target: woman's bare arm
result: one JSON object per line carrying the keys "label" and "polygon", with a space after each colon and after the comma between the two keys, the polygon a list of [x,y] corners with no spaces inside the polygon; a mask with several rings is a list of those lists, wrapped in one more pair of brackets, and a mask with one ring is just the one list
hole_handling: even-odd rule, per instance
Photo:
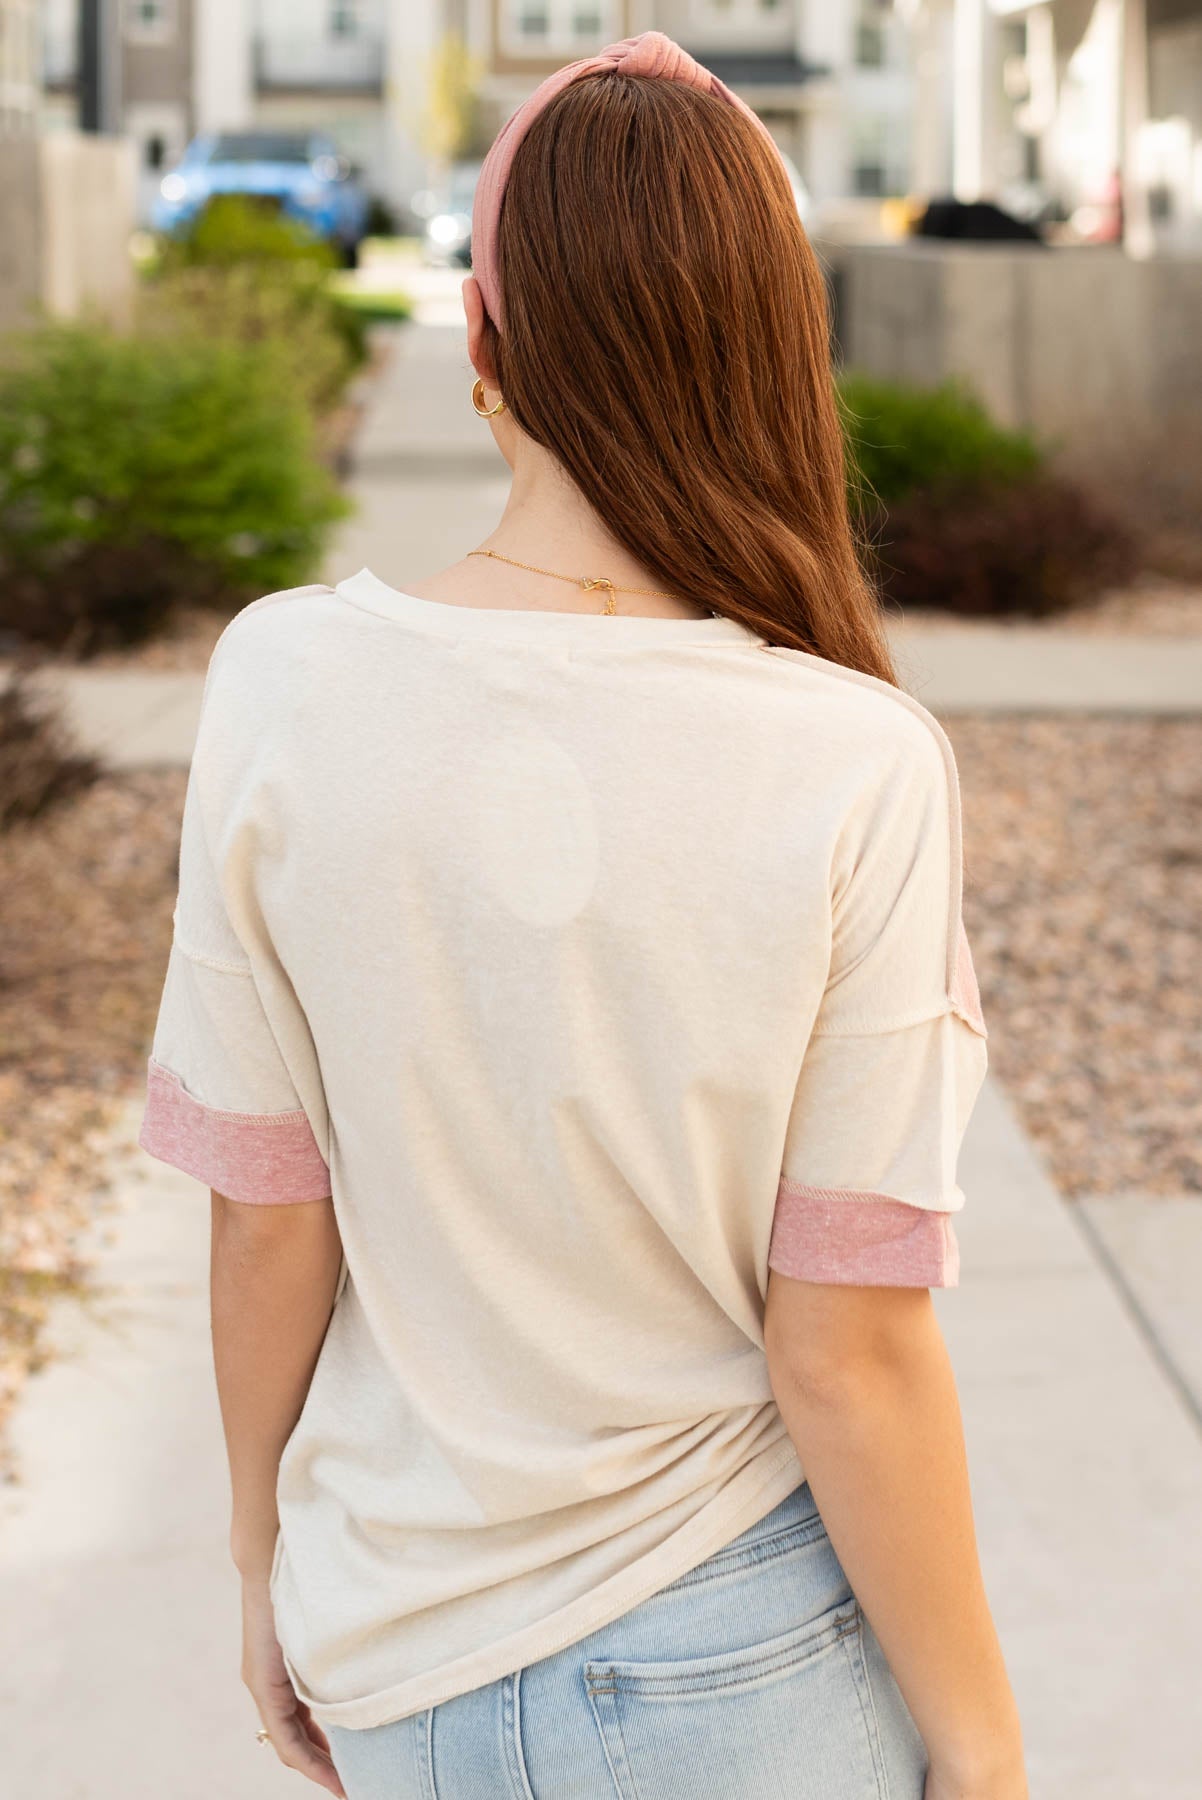
{"label": "woman's bare arm", "polygon": [[280,1456],[302,1409],[329,1320],[341,1262],[341,1244],[331,1199],[263,1206],[232,1201],[213,1190],[210,1278],[213,1354],[232,1485],[231,1552],[242,1578],[242,1676],[280,1760],[335,1796],[344,1796],[326,1737],[292,1689],[277,1638],[269,1582],[278,1527],[276,1492]]}
{"label": "woman's bare arm", "polygon": [[213,1190],[210,1279],[213,1355],[232,1487],[231,1553],[243,1577],[268,1576],[277,1532],[276,1485],[281,1452],[299,1416],[331,1314],[341,1257],[341,1244],[331,1199],[267,1206],[231,1201]]}
{"label": "woman's bare arm", "polygon": [[928,1289],[807,1283],[770,1271],[765,1328],[771,1385],[833,1545],[886,1657],[927,1748],[931,1774],[927,1792],[975,1800],[1023,1800],[1027,1792],[1019,1717],[984,1588],[977,1550],[961,1415],[951,1364]]}

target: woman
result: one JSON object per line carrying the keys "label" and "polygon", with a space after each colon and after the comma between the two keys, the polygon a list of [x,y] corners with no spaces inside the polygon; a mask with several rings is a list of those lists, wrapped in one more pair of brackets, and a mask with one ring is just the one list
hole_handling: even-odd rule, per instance
{"label": "woman", "polygon": [[986,1068],[985,1028],[961,917],[960,801],[951,746],[931,714],[899,690],[850,533],[821,280],[770,136],[742,103],[668,40],[652,32],[558,71],[507,124],[482,170],[465,298],[476,407],[514,474],[499,527],[456,566],[401,590],[366,569],[338,586],[265,597],[238,614],[214,652],[185,810],[175,934],[150,1066],[143,1145],[213,1188],[212,1324],[244,1602],[243,1676],[281,1759],[349,1800],[767,1800],[1021,1800],[1021,1732],[978,1567],[957,1399],[928,1289],[958,1280],[956,1152]]}

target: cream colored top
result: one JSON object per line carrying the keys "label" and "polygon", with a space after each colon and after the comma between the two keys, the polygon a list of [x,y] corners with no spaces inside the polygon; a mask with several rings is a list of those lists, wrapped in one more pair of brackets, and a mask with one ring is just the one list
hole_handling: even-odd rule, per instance
{"label": "cream colored top", "polygon": [[149,1069],[143,1144],[237,1201],[282,1205],[332,1195],[345,1254],[335,1306],[305,1405],[282,1456],[272,1597],[290,1677],[319,1720],[363,1728],[421,1710],[571,1644],[685,1572],[773,1508],[804,1476],[770,1389],[762,1329],[768,1267],[808,1280],[950,1284],[956,1280],[957,1151],[986,1066],[985,1031],[961,920],[960,797],[948,738],[922,705],[887,684],[804,653],[772,647],[738,622],[465,608],[404,595],[365,570],[338,586],[265,597],[237,615],[213,654],[184,812],[176,928]]}

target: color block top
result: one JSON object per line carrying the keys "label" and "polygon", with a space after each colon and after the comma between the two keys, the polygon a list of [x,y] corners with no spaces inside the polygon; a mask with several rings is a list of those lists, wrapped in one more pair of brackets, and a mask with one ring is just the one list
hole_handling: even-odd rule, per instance
{"label": "color block top", "polygon": [[266,596],[235,617],[211,659],[183,821],[175,931],[150,1063],[142,1145],[238,1202],[277,1205],[332,1196],[345,1254],[335,1305],[305,1405],[282,1456],[272,1593],[289,1675],[319,1721],[366,1728],[431,1706],[571,1644],[675,1579],[771,1510],[805,1475],[770,1391],[762,1328],[769,1267],[808,1281],[924,1285],[956,1283],[957,1150],[986,1069],[986,1032],[961,919],[960,795],[952,749],[934,717],[887,682],[766,642],[740,622],[460,607],[403,594],[365,570],[337,587]]}

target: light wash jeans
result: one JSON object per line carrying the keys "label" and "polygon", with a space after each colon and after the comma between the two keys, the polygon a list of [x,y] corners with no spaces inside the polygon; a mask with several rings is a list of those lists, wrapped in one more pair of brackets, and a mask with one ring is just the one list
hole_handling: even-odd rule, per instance
{"label": "light wash jeans", "polygon": [[650,1598],[562,1651],[410,1717],[368,1729],[325,1728],[348,1800],[922,1800],[927,1761],[924,1743],[826,1533],[807,1481],[765,1517]]}

